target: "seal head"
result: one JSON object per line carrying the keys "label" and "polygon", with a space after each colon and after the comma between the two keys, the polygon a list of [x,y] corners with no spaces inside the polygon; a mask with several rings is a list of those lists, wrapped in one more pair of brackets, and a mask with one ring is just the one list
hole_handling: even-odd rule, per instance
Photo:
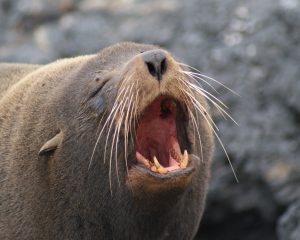
{"label": "seal head", "polygon": [[[8,239],[23,237],[30,239],[192,239],[197,231],[204,207],[213,149],[212,125],[205,94],[201,94],[201,87],[184,73],[186,66],[173,57],[169,52],[156,46],[131,43],[123,43],[106,48],[98,54],[63,60],[47,65],[35,68],[7,91],[0,100],[0,141],[5,143],[0,145],[0,153],[3,160],[4,178],[9,179],[2,182],[3,201],[1,219],[6,219],[9,225],[1,224],[1,230]],[[20,228],[12,223],[21,221]]]}

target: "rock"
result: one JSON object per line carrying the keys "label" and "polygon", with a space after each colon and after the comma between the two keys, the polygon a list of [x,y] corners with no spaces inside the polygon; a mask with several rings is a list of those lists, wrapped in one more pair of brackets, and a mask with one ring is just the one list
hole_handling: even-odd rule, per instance
{"label": "rock", "polygon": [[300,236],[300,202],[297,202],[289,207],[287,211],[279,218],[278,225],[278,232],[279,240],[298,240]]}
{"label": "rock", "polygon": [[[212,176],[206,210],[199,233],[199,239],[236,239],[251,240],[264,239],[277,240],[277,234],[280,239],[296,239],[290,237],[298,232],[296,222],[300,215],[295,203],[300,197],[299,183],[300,179],[300,86],[299,82],[300,70],[299,66],[300,56],[300,33],[299,29],[300,0],[285,0],[246,1],[230,0],[221,2],[217,0],[169,0],[165,1],[109,0],[100,1],[92,0],[68,0],[60,1],[38,0],[34,2],[26,0],[11,1],[0,0],[0,49],[0,61],[20,61],[43,63],[58,58],[93,53],[110,44],[121,41],[133,41],[158,44],[169,49],[179,58],[208,75],[218,80],[220,84],[208,78],[204,78],[221,94],[216,93],[208,84],[201,80],[202,84],[229,107],[228,112],[237,122],[239,126],[230,121],[225,121],[217,110],[213,110],[214,118],[219,129],[218,133],[227,151],[239,180],[238,184],[221,145],[217,143]],[[232,88],[240,97],[225,89],[222,84]],[[282,209],[290,209],[282,216]],[[61,4],[69,6],[63,8]]]}
{"label": "rock", "polygon": [[[8,23],[10,27],[21,28],[27,30],[32,30],[35,26],[48,21],[52,21],[59,18],[61,15],[74,9],[75,4],[76,0],[37,0],[33,1],[27,0],[19,0],[15,1],[9,3],[9,13],[6,9],[5,11],[8,16],[10,20]],[[5,3],[7,0],[1,0]]]}
{"label": "rock", "polygon": [[111,23],[99,15],[95,14],[79,14],[78,13],[66,15],[61,18],[57,24],[47,24],[40,27],[35,30],[34,34],[37,45],[41,47],[58,53],[61,57],[76,56],[76,55],[89,54],[97,52],[102,48],[115,42],[116,35]]}
{"label": "rock", "polygon": [[29,44],[23,44],[25,45],[16,46],[12,45],[3,47],[0,47],[0,62],[10,62],[31,63],[36,64],[39,63],[47,63],[55,60],[58,56],[51,52],[47,52],[40,49],[33,45]]}

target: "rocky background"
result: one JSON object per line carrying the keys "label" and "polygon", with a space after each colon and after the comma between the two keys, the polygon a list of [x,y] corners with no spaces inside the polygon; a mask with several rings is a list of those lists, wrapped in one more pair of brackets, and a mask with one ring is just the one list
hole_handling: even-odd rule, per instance
{"label": "rocky background", "polygon": [[225,145],[239,180],[237,183],[222,148],[217,145],[206,211],[197,238],[205,240],[300,240],[300,234],[300,71],[300,0],[218,0],[151,0],[6,0],[0,0],[0,61],[13,62],[47,63],[58,58],[94,53],[106,46],[119,41],[132,41],[158,44],[168,49],[186,62],[218,80],[238,93],[239,97],[212,81],[220,94],[215,94],[230,107],[229,111],[240,126],[215,114],[220,136]]}

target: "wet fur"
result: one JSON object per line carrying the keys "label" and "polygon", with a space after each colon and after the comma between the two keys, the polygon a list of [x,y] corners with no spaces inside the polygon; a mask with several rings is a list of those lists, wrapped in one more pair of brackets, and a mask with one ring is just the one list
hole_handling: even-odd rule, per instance
{"label": "wet fur", "polygon": [[[110,171],[108,160],[103,164],[105,135],[98,144],[90,166],[91,156],[101,128],[101,117],[106,116],[113,104],[116,96],[116,89],[99,94],[103,102],[88,98],[93,94],[92,90],[103,81],[109,81],[106,91],[116,81],[121,81],[120,77],[127,73],[124,69],[124,64],[141,52],[157,48],[155,46],[130,43],[123,43],[108,48],[98,54],[57,61],[44,66],[34,65],[0,65],[0,239],[192,239],[196,233],[202,214],[204,206],[213,147],[212,132],[201,116],[199,116],[199,128],[201,133],[204,162],[200,163],[187,189],[178,191],[170,186],[169,190],[156,195],[147,195],[138,199],[126,183],[127,175],[124,158],[124,140],[120,138],[118,161],[119,183],[116,175],[115,164]],[[39,151],[45,142],[62,132],[63,140],[56,150],[39,156]],[[139,107],[144,108],[152,98],[145,94],[150,90],[144,84],[145,97]],[[134,78],[144,79],[148,77],[142,71],[136,71]],[[128,159],[129,166],[133,164],[134,155],[132,147],[127,150],[131,154]],[[137,69],[143,65],[137,60],[133,64]],[[111,189],[109,182],[109,170],[111,174]],[[196,145],[197,153],[200,157],[199,149]],[[202,98],[203,106],[208,107]],[[102,109],[104,103],[104,111],[96,109]]]}

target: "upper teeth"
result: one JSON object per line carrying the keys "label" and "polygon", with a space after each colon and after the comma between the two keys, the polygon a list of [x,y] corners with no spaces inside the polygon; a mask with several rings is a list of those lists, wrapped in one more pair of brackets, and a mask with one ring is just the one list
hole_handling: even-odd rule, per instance
{"label": "upper teeth", "polygon": [[155,156],[154,155],[153,159],[155,166],[156,167],[158,172],[162,174],[164,174],[168,172],[167,169],[166,169],[161,165],[160,164]]}
{"label": "upper teeth", "polygon": [[140,163],[144,164],[147,168],[150,168],[151,166],[151,162],[147,159],[141,154],[138,152],[136,152],[136,157]]}
{"label": "upper teeth", "polygon": [[187,150],[184,150],[184,152],[182,160],[180,164],[181,169],[182,168],[186,168],[188,164],[188,154]]}

